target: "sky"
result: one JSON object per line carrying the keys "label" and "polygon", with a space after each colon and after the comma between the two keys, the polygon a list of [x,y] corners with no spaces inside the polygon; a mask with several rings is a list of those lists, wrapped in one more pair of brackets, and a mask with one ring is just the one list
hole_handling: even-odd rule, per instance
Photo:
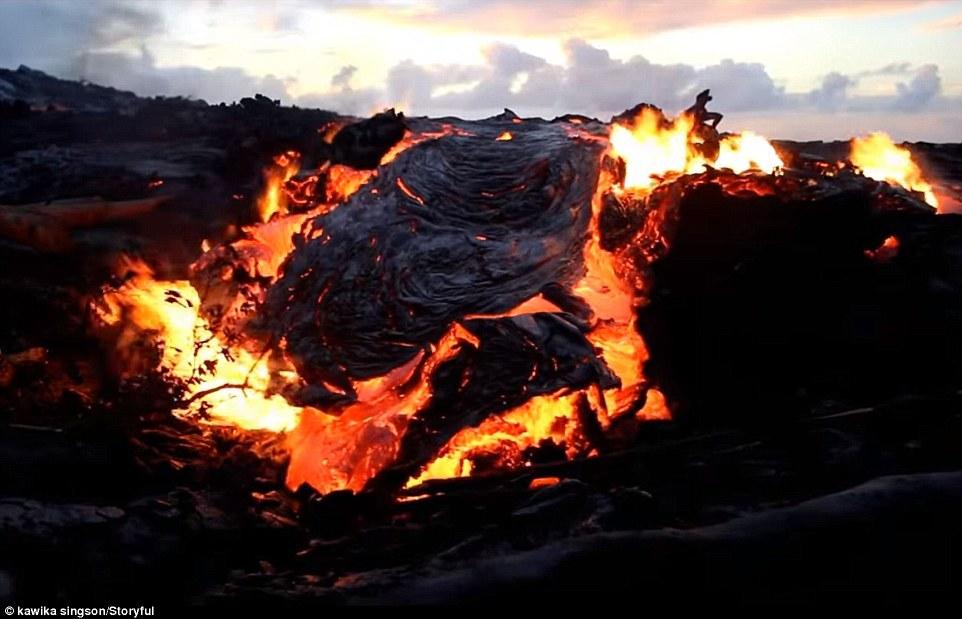
{"label": "sky", "polygon": [[526,117],[580,113],[605,119],[643,100],[674,113],[689,106],[698,90],[712,88],[712,109],[726,113],[721,129],[753,129],[770,137],[790,139],[841,139],[875,130],[886,130],[899,140],[962,142],[962,1],[834,0],[149,0],[0,0],[0,66],[13,69],[22,64],[65,78],[83,79],[145,95],[187,96],[212,102],[231,101],[259,92],[288,104],[366,115],[390,106],[414,115],[485,117],[509,108]]}

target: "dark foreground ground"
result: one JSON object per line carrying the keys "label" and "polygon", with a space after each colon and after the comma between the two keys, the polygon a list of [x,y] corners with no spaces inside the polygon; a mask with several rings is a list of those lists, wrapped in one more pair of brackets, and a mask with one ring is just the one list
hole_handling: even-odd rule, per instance
{"label": "dark foreground ground", "polygon": [[[284,459],[274,436],[199,428],[170,418],[155,384],[119,393],[106,377],[82,315],[81,302],[103,282],[118,253],[137,250],[178,276],[201,242],[247,216],[264,161],[286,147],[310,152],[319,126],[335,117],[329,113],[278,107],[261,99],[223,108],[182,100],[146,100],[107,89],[61,82],[25,70],[0,73],[32,107],[0,101],[0,205],[95,195],[114,200],[161,196],[169,201],[146,215],[122,223],[74,231],[70,248],[47,251],[0,239],[0,598],[15,604],[156,604],[158,611],[189,604],[250,608],[257,604],[604,603],[624,601],[638,608],[723,602],[751,605],[839,604],[924,606],[946,598],[959,587],[962,527],[962,406],[956,362],[962,270],[962,224],[949,215],[918,232],[918,257],[882,270],[854,270],[829,283],[824,277],[799,278],[797,287],[780,287],[765,325],[781,334],[780,346],[756,342],[732,312],[711,347],[684,341],[708,359],[733,337],[743,343],[727,362],[731,388],[705,381],[725,397],[702,397],[680,421],[648,425],[633,446],[589,461],[538,465],[519,473],[437,483],[416,500],[400,501],[377,495],[289,493],[282,488]],[[911,147],[957,199],[962,180],[962,145],[915,144]],[[872,350],[893,370],[874,383],[858,370],[839,375],[839,356],[865,359]],[[778,275],[751,269],[735,288],[762,304]],[[844,143],[783,144],[784,148],[833,159],[845,154]],[[926,313],[900,326],[893,316],[915,311],[923,298]],[[804,350],[806,365],[833,369],[829,372],[800,370],[794,350]],[[530,490],[535,477],[558,477],[556,485]],[[812,346],[812,323],[833,336]],[[907,331],[922,343],[910,350],[898,335]],[[768,379],[802,371],[807,381],[779,380]],[[913,371],[937,358],[946,361],[930,372]],[[814,255],[812,265],[831,271]]]}

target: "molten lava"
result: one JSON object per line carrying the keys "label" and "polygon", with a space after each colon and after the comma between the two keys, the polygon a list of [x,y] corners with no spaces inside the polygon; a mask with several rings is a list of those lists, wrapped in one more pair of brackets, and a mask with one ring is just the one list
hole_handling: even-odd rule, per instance
{"label": "molten lava", "polygon": [[[100,334],[109,342],[122,377],[158,370],[183,389],[178,415],[209,423],[288,433],[286,444],[292,456],[286,484],[293,489],[306,482],[322,493],[340,489],[361,490],[375,475],[393,464],[412,419],[430,403],[436,370],[479,339],[455,320],[440,339],[384,375],[325,388],[345,398],[329,408],[297,406],[289,395],[305,385],[285,353],[285,342],[273,342],[247,326],[255,322],[267,289],[283,273],[285,262],[304,238],[328,241],[332,232],[305,224],[335,209],[379,174],[377,170],[359,170],[336,164],[300,173],[301,155],[290,150],[277,156],[264,171],[264,190],[256,202],[257,224],[243,228],[241,237],[228,245],[205,244],[204,253],[191,268],[192,277],[201,272],[224,291],[216,312],[204,311],[209,286],[197,286],[186,280],[162,281],[142,261],[125,260],[121,266],[122,284],[105,290],[91,307]],[[638,306],[645,302],[641,289],[643,277],[623,255],[603,248],[601,224],[606,195],[632,196],[640,205],[664,182],[711,168],[734,171],[728,182],[759,193],[767,189],[754,181],[758,173],[777,174],[784,163],[769,141],[751,132],[721,136],[687,112],[671,122],[656,108],[641,107],[636,117],[612,124],[602,159],[621,162],[622,168],[603,164],[591,203],[591,220],[580,253],[583,270],[569,292],[586,306],[584,335],[616,379],[605,388],[598,385],[540,395],[457,432],[406,481],[408,488],[432,480],[527,466],[532,452],[548,446],[570,458],[590,455],[597,450],[586,437],[585,423],[604,431],[624,422],[671,418],[664,396],[648,384],[642,370],[649,354],[635,323]],[[866,175],[924,193],[928,203],[936,206],[935,195],[908,153],[881,133],[853,141],[851,159]],[[424,141],[453,136],[474,136],[470,131],[444,123],[439,130],[409,133],[381,158],[381,166],[390,165],[402,151]],[[557,299],[538,293],[498,317],[563,312]],[[413,208],[430,210],[433,205],[398,175],[394,184]],[[578,118],[563,128],[570,139],[606,140]],[[513,120],[518,132],[501,131],[484,138],[507,142],[503,150],[525,142],[520,119]],[[880,261],[899,249],[894,237],[867,255]],[[657,217],[643,232],[664,245]],[[486,235],[471,235],[470,242],[486,244]],[[497,316],[465,315],[463,321]]]}
{"label": "molten lava", "polygon": [[851,162],[870,178],[901,186],[909,190],[922,193],[926,203],[937,209],[939,204],[932,185],[924,179],[921,169],[913,159],[910,151],[906,148],[896,145],[886,133],[876,132],[864,137],[859,137],[852,140],[850,158]]}

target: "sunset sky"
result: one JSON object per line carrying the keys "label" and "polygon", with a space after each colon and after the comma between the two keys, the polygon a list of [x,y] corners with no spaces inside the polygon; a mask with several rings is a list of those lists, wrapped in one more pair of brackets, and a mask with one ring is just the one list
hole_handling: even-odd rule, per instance
{"label": "sunset sky", "polygon": [[774,137],[802,139],[839,138],[883,128],[901,140],[962,141],[962,2],[783,0],[696,1],[550,0],[281,0],[271,1],[203,0],[137,1],[0,0],[0,66],[11,68],[24,64],[66,78],[80,78],[149,95],[184,95],[216,102],[261,92],[288,104],[324,107],[347,113],[367,114],[390,105],[414,114],[484,117],[508,107],[523,115],[551,116],[572,111],[605,118],[644,100],[674,112],[687,106],[696,91],[710,87],[715,97],[712,107],[727,114],[722,129],[752,128]]}

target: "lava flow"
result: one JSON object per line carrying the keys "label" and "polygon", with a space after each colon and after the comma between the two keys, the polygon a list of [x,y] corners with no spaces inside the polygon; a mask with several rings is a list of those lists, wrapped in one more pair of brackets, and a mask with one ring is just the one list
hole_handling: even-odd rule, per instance
{"label": "lava flow", "polygon": [[[769,141],[753,133],[720,135],[690,111],[669,122],[657,108],[643,106],[632,118],[618,120],[610,126],[574,119],[565,125],[567,140],[601,145],[586,230],[579,250],[562,259],[578,268],[564,295],[539,291],[504,312],[465,312],[449,321],[441,336],[419,349],[410,346],[404,361],[380,375],[348,374],[344,362],[307,381],[304,361],[291,353],[290,342],[265,329],[262,313],[269,289],[283,276],[297,247],[315,239],[325,244],[337,230],[327,229],[325,216],[339,208],[357,209],[352,197],[365,193],[381,198],[371,182],[417,145],[434,140],[478,140],[505,149],[522,149],[531,137],[522,119],[510,118],[511,132],[498,125],[490,135],[445,123],[410,132],[382,153],[378,170],[357,170],[337,163],[300,176],[301,155],[293,150],[278,155],[264,172],[264,188],[254,214],[259,223],[246,227],[240,240],[208,249],[191,267],[191,280],[160,281],[143,262],[128,259],[120,266],[121,284],[105,290],[92,306],[99,333],[110,343],[121,377],[158,370],[183,389],[178,415],[205,423],[286,433],[291,457],[287,482],[292,489],[306,482],[321,492],[364,489],[373,478],[397,463],[408,428],[432,402],[436,381],[482,344],[467,321],[556,314],[575,325],[607,370],[607,380],[529,395],[456,430],[432,456],[407,469],[405,485],[527,466],[539,451],[570,458],[591,456],[599,450],[587,435],[649,420],[668,419],[671,415],[663,394],[647,382],[643,372],[649,353],[635,323],[638,306],[644,303],[644,272],[603,243],[602,220],[607,196],[627,196],[626,204],[643,205],[659,186],[710,169],[727,170],[751,183],[755,175],[781,175],[783,160]],[[853,141],[851,161],[868,176],[923,193],[928,204],[937,205],[934,193],[907,152],[880,134]],[[433,202],[410,178],[397,176],[391,186],[397,188],[401,215],[411,208],[430,214]],[[656,216],[645,230],[646,243],[668,245]],[[477,207],[483,211],[498,192],[520,192],[526,188],[509,186],[483,192]],[[504,166],[527,165],[537,179],[553,162],[505,162]],[[480,232],[463,241],[480,247],[495,240]],[[389,316],[397,324],[427,310],[411,307],[409,317]],[[381,251],[373,234],[363,251]],[[549,253],[554,249],[551,238],[534,247]],[[558,175],[566,183],[580,171],[572,170]],[[387,286],[384,296],[407,293]],[[516,256],[530,250],[509,244]],[[543,192],[558,192],[558,184],[549,184]],[[391,257],[378,252],[375,265]],[[305,393],[323,393],[312,401]]]}

